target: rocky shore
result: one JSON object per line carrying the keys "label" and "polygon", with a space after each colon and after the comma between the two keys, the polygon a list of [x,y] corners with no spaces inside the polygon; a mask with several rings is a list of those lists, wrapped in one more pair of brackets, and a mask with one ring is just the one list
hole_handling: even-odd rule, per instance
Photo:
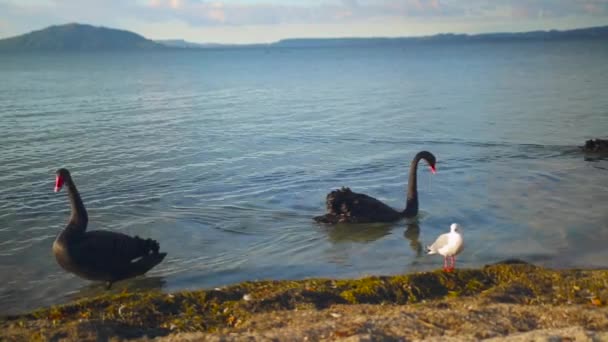
{"label": "rocky shore", "polygon": [[313,279],[294,281],[272,281],[248,282],[212,290],[184,291],[170,294],[159,292],[142,292],[105,295],[23,314],[0,318],[0,341],[66,340],[80,341],[95,340],[225,341],[248,340],[344,340],[348,341],[409,340],[464,341],[486,339],[533,340],[544,341],[548,339],[585,341],[608,340],[608,270],[555,270],[514,262],[509,262],[476,269],[464,269],[449,273],[438,271],[383,277],[369,277],[353,280]]}

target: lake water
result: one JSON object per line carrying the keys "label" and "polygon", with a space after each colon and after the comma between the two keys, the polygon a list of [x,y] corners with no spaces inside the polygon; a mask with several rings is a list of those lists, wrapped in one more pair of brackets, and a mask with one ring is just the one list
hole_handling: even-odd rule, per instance
{"label": "lake water", "polygon": [[[608,160],[587,160],[575,148],[591,137],[607,137],[608,121],[608,44],[594,42],[527,43],[522,42],[363,48],[250,49],[116,53],[0,55],[0,309],[0,313],[15,312],[101,293],[105,288],[62,271],[51,254],[51,244],[68,219],[69,209],[66,193],[53,193],[55,170],[61,166],[70,169],[90,214],[89,229],[108,229],[158,239],[168,258],[144,277],[117,283],[113,289],[161,288],[166,291],[214,287],[246,280],[385,275],[441,268],[442,257],[420,254],[420,248],[457,221],[463,228],[467,245],[456,266],[477,267],[512,256],[551,267],[605,267],[608,259]],[[310,218],[323,212],[326,192],[343,185],[371,195],[397,208],[404,208],[409,162],[419,150],[429,150],[437,156],[437,174],[432,177],[423,162],[419,170],[420,213],[417,220],[385,224],[330,227],[314,223]]]}

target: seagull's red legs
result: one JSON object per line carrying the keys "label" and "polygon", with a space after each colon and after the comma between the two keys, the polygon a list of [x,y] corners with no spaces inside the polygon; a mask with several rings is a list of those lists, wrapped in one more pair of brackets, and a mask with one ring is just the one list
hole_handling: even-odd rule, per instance
{"label": "seagull's red legs", "polygon": [[448,267],[450,272],[455,270],[455,265],[456,261],[455,256],[449,256],[450,260],[451,265]]}
{"label": "seagull's red legs", "polygon": [[449,256],[445,256],[447,257],[444,257],[444,271],[447,272],[451,272],[454,270],[453,261],[453,257]]}

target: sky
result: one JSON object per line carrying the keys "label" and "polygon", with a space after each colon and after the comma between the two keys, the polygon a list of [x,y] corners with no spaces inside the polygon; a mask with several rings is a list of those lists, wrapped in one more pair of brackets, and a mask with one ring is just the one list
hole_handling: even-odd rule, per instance
{"label": "sky", "polygon": [[0,39],[55,25],[75,22],[123,29],[133,31],[151,39],[183,39],[194,42],[209,43],[265,43],[287,38],[314,37],[385,37],[430,35],[438,33],[520,32],[533,30],[564,29],[608,25],[608,0],[229,0],[217,1],[195,0],[0,0]]}

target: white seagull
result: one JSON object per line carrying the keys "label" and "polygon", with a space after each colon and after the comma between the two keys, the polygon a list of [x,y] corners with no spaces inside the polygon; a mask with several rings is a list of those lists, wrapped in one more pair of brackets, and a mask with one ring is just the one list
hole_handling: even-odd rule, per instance
{"label": "white seagull", "polygon": [[[439,254],[444,256],[444,271],[449,272],[453,271],[455,267],[455,256],[463,250],[464,246],[464,241],[461,232],[460,224],[454,223],[450,226],[450,232],[440,235],[433,244],[427,247],[427,254]],[[448,261],[451,261],[451,265],[448,265]]]}

